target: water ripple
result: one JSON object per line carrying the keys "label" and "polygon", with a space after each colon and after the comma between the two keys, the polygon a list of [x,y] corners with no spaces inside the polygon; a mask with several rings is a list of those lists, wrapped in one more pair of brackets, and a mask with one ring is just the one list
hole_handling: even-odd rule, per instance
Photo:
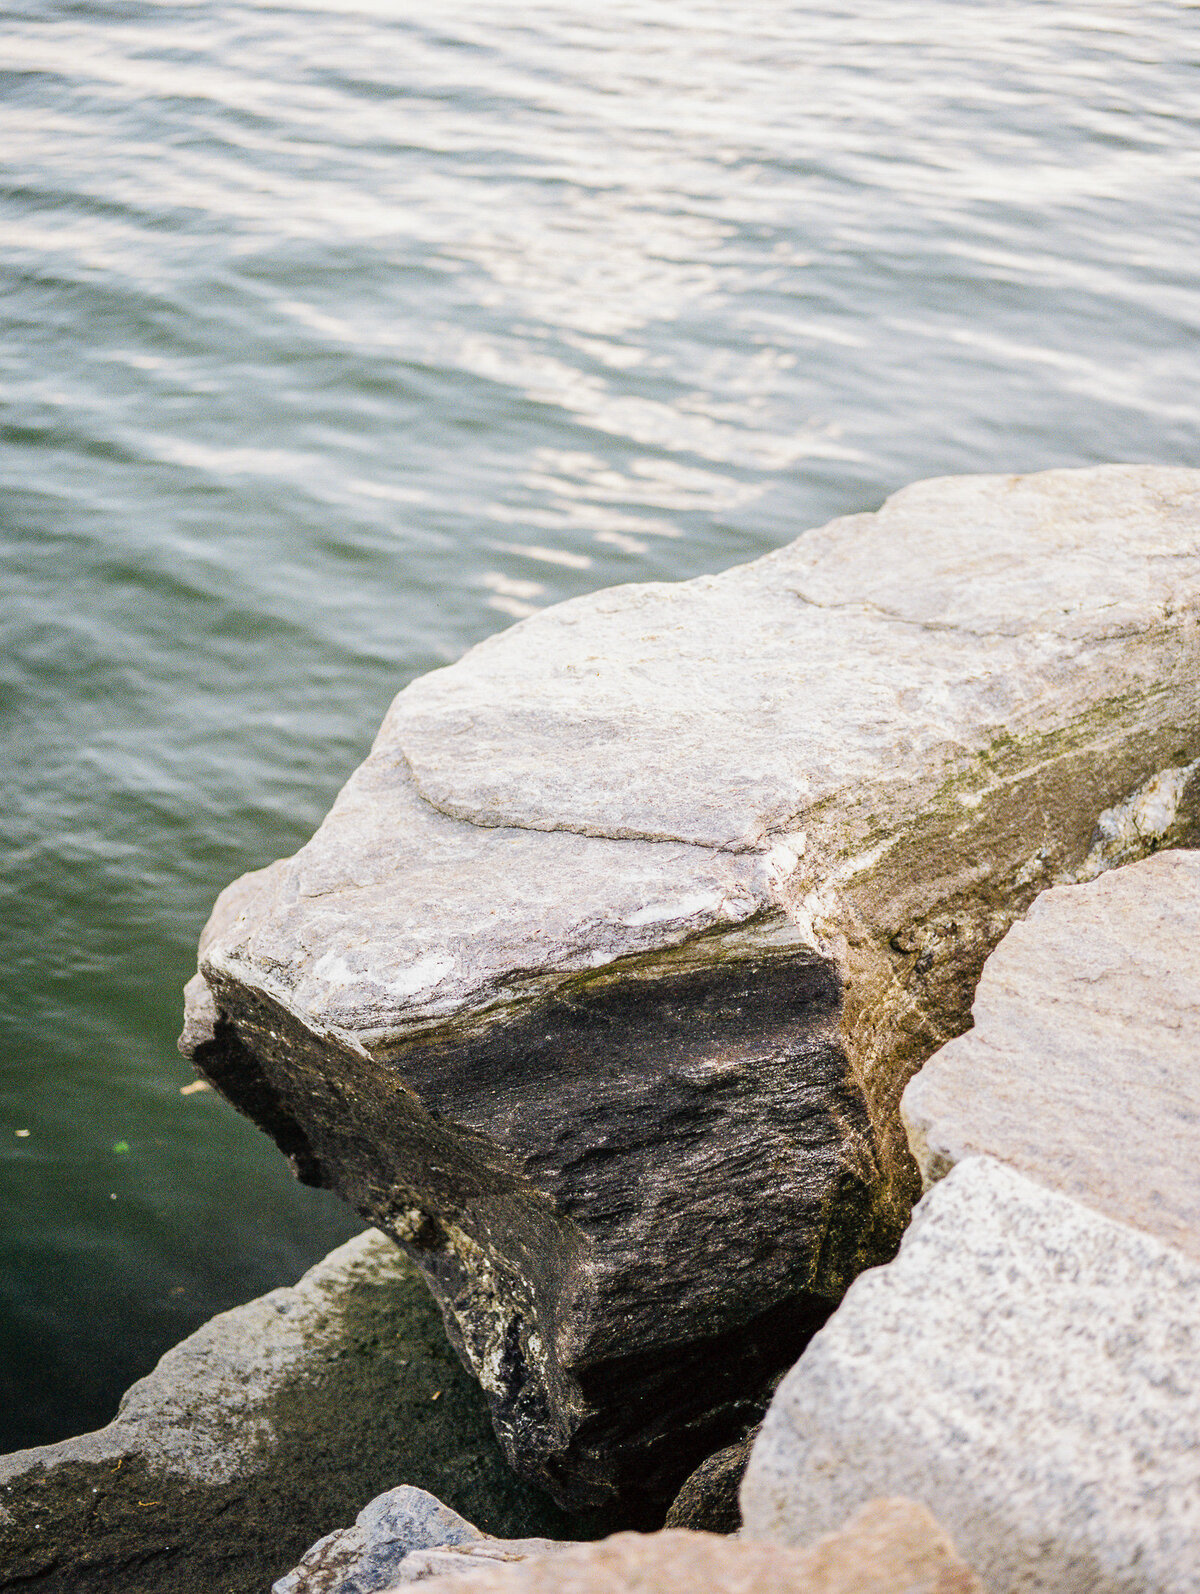
{"label": "water ripple", "polygon": [[179,1098],[178,995],[211,896],[229,877],[299,845],[366,744],[396,686],[536,607],[611,581],[682,577],[748,557],[922,475],[1124,459],[1199,462],[1200,37],[1194,4],[876,0],[850,5],[693,0],[530,3],[452,0],[432,12],[401,0],[27,0],[6,6],[0,93],[0,376],[3,405],[0,679],[7,730],[2,954],[6,1080],[0,1088],[0,1448],[99,1423],[158,1351],[214,1309],[288,1277],[347,1229],[347,1217],[285,1181],[273,1151],[208,1097]]}

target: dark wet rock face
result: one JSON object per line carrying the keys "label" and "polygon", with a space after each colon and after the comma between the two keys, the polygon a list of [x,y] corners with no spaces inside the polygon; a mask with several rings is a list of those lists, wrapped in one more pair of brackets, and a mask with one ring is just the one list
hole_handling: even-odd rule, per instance
{"label": "dark wet rock face", "polygon": [[576,1510],[618,1499],[651,1522],[698,1463],[756,1422],[770,1387],[862,1267],[891,1257],[920,1185],[898,1115],[904,1085],[935,1050],[965,1030],[983,961],[1041,891],[1200,835],[1200,472],[1143,466],[925,482],[746,566],[691,582],[602,591],[533,616],[399,694],[372,749],[307,847],[223,892],[204,937],[183,1044],[203,1074],[271,1135],[301,1178],[329,1187],[407,1247],[440,1300],[452,1341],[487,1393],[500,1443],[518,1471]]}
{"label": "dark wet rock face", "polygon": [[686,1480],[667,1513],[664,1526],[733,1535],[741,1528],[739,1490],[758,1428],[754,1428],[737,1443],[725,1447],[704,1460]]}
{"label": "dark wet rock face", "polygon": [[301,1177],[324,1182],[406,1247],[442,1303],[451,1337],[492,1398],[495,1428],[513,1465],[578,1510],[600,1505],[617,1492],[654,1518],[695,1463],[760,1416],[773,1378],[796,1357],[863,1260],[875,1182],[867,1116],[838,1039],[839,988],[828,963],[789,951],[664,971],[616,967],[480,1032],[470,1046],[434,1039],[378,1050],[372,1058],[316,1040],[278,1004],[214,984],[224,1011],[235,1013],[196,1054],[197,1065],[229,1098],[271,1130]]}

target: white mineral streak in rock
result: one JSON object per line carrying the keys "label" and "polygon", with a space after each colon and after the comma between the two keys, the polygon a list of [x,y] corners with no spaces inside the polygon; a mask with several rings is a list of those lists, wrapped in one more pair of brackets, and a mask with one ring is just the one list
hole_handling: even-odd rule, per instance
{"label": "white mineral streak in rock", "polygon": [[1175,822],[1189,785],[1200,772],[1200,760],[1189,764],[1165,769],[1154,775],[1125,801],[1106,810],[1099,817],[1094,843],[1076,878],[1080,882],[1092,879],[1104,871],[1137,859],[1167,836]]}
{"label": "white mineral streak in rock", "polygon": [[[414,1551],[403,1560],[389,1588],[430,1580],[519,1566],[528,1561],[539,1560],[575,1547],[576,1541],[540,1539],[507,1540],[486,1537],[470,1543]],[[358,1594],[347,1589],[346,1594]],[[306,1594],[301,1589],[295,1594]]]}
{"label": "white mineral streak in rock", "polygon": [[1038,898],[1025,921],[1014,925],[985,966],[973,1003],[974,1029],[942,1048],[907,1087],[901,1106],[905,1127],[927,1187],[965,1157],[985,1152],[1113,1217],[1179,1246],[1200,1262],[1200,851],[1171,851],[1113,871],[1088,884],[1057,887]]}
{"label": "white mineral streak in rock", "polygon": [[407,1266],[391,1239],[370,1230],[333,1251],[291,1287],[283,1288],[216,1316],[165,1354],[152,1372],[133,1384],[123,1397],[117,1417],[103,1429],[51,1445],[0,1456],[0,1486],[34,1468],[137,1457],[150,1469],[209,1484],[225,1483],[268,1460],[273,1433],[268,1415],[274,1395],[303,1371],[305,1363],[319,1362],[340,1337],[344,1296],[355,1283],[381,1283],[403,1274]]}
{"label": "white mineral streak in rock", "polygon": [[875,1495],[903,1493],[926,1504],[994,1594],[1196,1594],[1200,1552],[1200,1388],[1200,1267],[1177,1250],[1040,1186],[990,1158],[970,1157],[921,1200],[895,1262],[863,1274],[779,1388],[751,1456],[740,1498],[747,1536],[802,1544]]}

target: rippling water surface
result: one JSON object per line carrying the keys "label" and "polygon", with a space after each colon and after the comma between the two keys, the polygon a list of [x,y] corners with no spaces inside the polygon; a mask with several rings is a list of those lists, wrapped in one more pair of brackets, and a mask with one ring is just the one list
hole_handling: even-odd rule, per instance
{"label": "rippling water surface", "polygon": [[210,1312],[293,1276],[356,1226],[333,1199],[293,1186],[274,1148],[209,1095],[179,1095],[189,1076],[173,1045],[196,936],[218,887],[305,840],[401,684],[532,609],[601,584],[692,575],[753,556],[922,475],[1121,460],[1200,463],[1196,338],[1200,309],[1200,10],[1193,4],[866,0],[854,5],[637,0],[510,5],[494,0],[251,0],[238,4],[33,2],[0,10],[0,207],[4,757],[0,1144],[0,1449],[106,1421],[123,1386]]}

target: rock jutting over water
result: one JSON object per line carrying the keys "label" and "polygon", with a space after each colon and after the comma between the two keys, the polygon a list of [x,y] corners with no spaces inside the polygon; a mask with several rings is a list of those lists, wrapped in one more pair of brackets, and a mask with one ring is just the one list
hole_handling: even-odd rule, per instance
{"label": "rock jutting over water", "polygon": [[1025,921],[1014,925],[985,965],[973,1005],[974,1029],[940,1049],[905,1090],[901,1112],[927,1184],[968,1155],[987,1152],[1044,1184],[1200,1257],[1200,852],[1173,850],[1111,872],[1085,885],[1057,887],[1038,898]]}
{"label": "rock jutting over water", "polygon": [[1200,1265],[1182,1251],[1033,1181],[989,1157],[963,1159],[920,1203],[896,1260],[862,1276],[780,1386],[752,1452],[740,1496],[746,1535],[801,1544],[879,1493],[908,1493],[928,1506],[993,1594],[1195,1594],[1200,1563],[1200,1390]]}
{"label": "rock jutting over water", "polygon": [[373,747],[310,844],[225,891],[205,933],[183,1043],[203,1075],[274,1137],[302,1179],[329,1187],[407,1247],[440,1300],[451,1338],[488,1393],[498,1435],[514,1465],[574,1509],[622,1496],[660,1513],[690,1469],[756,1421],[769,1390],[864,1265],[890,1255],[919,1186],[897,1113],[900,1094],[916,1067],[965,1026],[982,961],[1039,891],[1195,835],[1200,794],[1200,472],[1142,466],[926,481],[746,566],[676,585],[627,586],[571,601],[522,622],[399,694]]}

